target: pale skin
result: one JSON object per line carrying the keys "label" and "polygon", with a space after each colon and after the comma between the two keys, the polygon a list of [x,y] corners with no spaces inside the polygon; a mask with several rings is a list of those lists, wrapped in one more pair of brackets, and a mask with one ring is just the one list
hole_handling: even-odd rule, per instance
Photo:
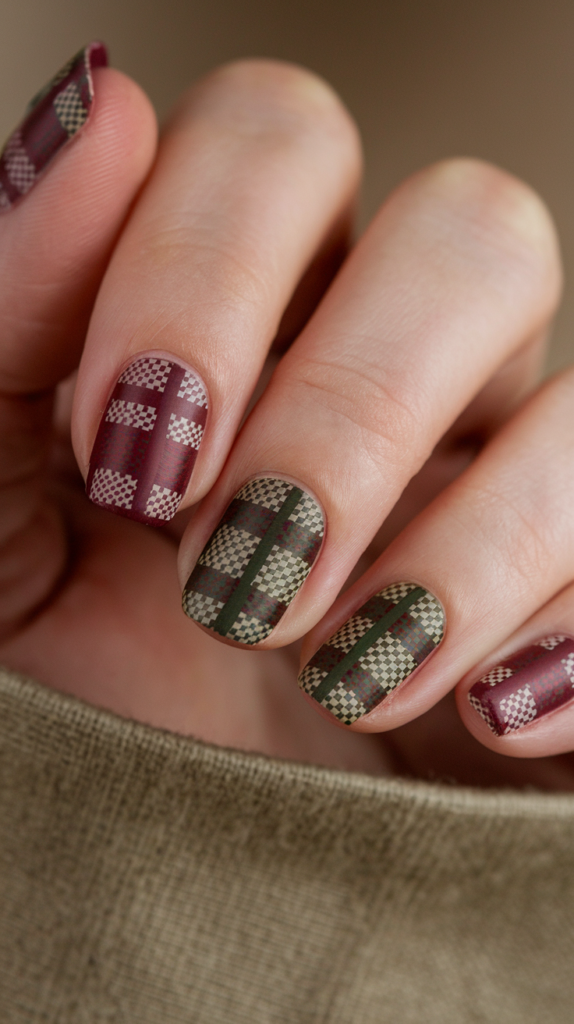
{"label": "pale skin", "polygon": [[[152,107],[137,86],[116,70],[95,71],[96,102],[86,129],[57,159],[27,197],[0,220],[0,580],[1,662],[43,683],[133,719],[219,744],[349,769],[454,778],[461,782],[573,789],[574,701],[516,734],[496,737],[470,707],[465,694],[486,668],[544,635],[574,632],[574,533],[571,529],[574,374],[570,369],[537,391],[546,338],[560,298],[561,270],[556,232],[547,210],[530,188],[499,169],[473,160],[448,160],[413,176],[386,200],[363,237],[351,247],[352,213],[361,173],[360,139],[351,118],[329,86],[302,69],[264,61],[234,64],[212,73],[183,97],[158,142]],[[188,620],[180,609],[181,588],[227,503],[247,478],[266,471],[292,479],[313,493],[325,511],[328,532],[316,565],[279,625],[256,651],[223,642]],[[182,508],[171,528],[153,530],[89,505],[82,488],[102,410],[121,366],[143,351],[173,355],[199,372],[211,396],[209,425]],[[373,592],[403,578],[420,583],[438,597],[446,612],[447,634],[433,657],[385,702],[348,729],[299,693],[296,670]],[[79,367],[72,413],[70,381],[58,390],[57,442],[50,442],[54,390]]]}

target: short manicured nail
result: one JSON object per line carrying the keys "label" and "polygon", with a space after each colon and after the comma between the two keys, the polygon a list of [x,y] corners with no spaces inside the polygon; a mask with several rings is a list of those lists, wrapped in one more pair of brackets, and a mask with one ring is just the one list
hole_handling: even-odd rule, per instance
{"label": "short manicured nail", "polygon": [[107,65],[107,52],[102,43],[92,43],[79,52],[34,98],[29,105],[22,123],[10,136],[0,155],[0,210],[7,210],[19,199],[28,193],[38,178],[62,148],[85,124],[89,116],[93,101],[92,69]]}
{"label": "short manicured nail", "polygon": [[159,525],[173,518],[186,491],[203,435],[208,403],[205,388],[194,372],[166,358],[145,355],[136,359],[120,375],[102,418],[92,452],[87,482],[87,493],[92,502],[111,511],[149,525]]}
{"label": "short manicured nail", "polygon": [[469,703],[485,721],[493,733],[499,736],[517,730],[572,700],[574,696],[574,640],[561,634],[543,639],[498,664],[472,686],[468,694]]}
{"label": "short manicured nail", "polygon": [[307,577],[319,552],[324,532],[324,520],[320,506],[310,494],[287,480],[264,476],[251,480],[236,495],[206,546],[189,578],[183,593],[183,608],[188,616],[222,636],[247,644],[258,644],[272,632]]}
{"label": "short manicured nail", "polygon": [[415,584],[403,582],[390,585],[372,597],[316,652],[299,677],[299,686],[343,723],[349,725],[371,711],[405,680],[433,653],[444,635],[445,618],[441,604],[429,591]]}

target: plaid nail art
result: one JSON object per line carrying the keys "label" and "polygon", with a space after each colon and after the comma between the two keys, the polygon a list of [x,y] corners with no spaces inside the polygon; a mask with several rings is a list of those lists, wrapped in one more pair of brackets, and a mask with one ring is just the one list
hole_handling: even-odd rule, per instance
{"label": "plaid nail art", "polygon": [[7,210],[21,197],[28,193],[40,175],[60,150],[86,124],[93,101],[92,69],[107,65],[107,52],[102,43],[92,43],[77,54],[60,71],[34,98],[29,105],[24,120],[8,139],[0,155],[0,210]]}
{"label": "plaid nail art", "polygon": [[119,378],[104,413],[92,452],[86,490],[91,501],[114,512],[150,525],[159,525],[173,518],[186,490],[202,439],[207,415],[207,397],[203,385],[193,372],[168,359],[153,356],[145,356],[137,359],[125,369]]}
{"label": "plaid nail art", "polygon": [[323,515],[317,502],[305,491],[282,479],[261,477],[248,482],[236,495],[201,555],[184,589],[183,608],[188,616],[219,634],[245,644],[255,644],[265,639],[275,627],[307,577],[320,549],[324,531]]}
{"label": "plaid nail art", "polygon": [[397,583],[389,586],[371,598],[316,652],[299,677],[300,687],[342,722],[349,725],[375,708],[435,650],[444,635],[444,612],[438,600],[428,591],[411,583]]}
{"label": "plaid nail art", "polygon": [[493,733],[500,736],[519,729],[570,701],[574,695],[574,639],[559,635],[543,639],[496,666],[471,687],[467,697],[471,705],[487,724]]}

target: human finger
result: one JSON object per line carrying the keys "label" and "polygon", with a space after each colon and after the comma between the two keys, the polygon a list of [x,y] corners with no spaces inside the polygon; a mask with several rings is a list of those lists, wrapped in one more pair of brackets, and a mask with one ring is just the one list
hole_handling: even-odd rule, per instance
{"label": "human finger", "polygon": [[556,755],[574,750],[574,586],[570,584],[536,613],[495,651],[460,682],[456,693],[459,712],[465,725],[478,740],[491,749],[509,756],[530,758]]}
{"label": "human finger", "polygon": [[540,381],[548,344],[549,330],[545,329],[534,336],[500,368],[439,441],[421,469],[409,482],[355,568],[352,577],[356,580],[388,546],[401,530],[468,467],[488,442],[517,409]]}
{"label": "human finger", "polygon": [[3,582],[1,629],[9,629],[44,599],[63,569],[67,551],[63,522],[46,495],[44,478],[51,436],[53,387],[77,365],[96,291],[109,254],[130,205],[153,159],[156,139],[155,119],[149,102],[136,85],[120,73],[102,66],[105,52],[97,43],[80,52],[51,82],[22,124],[11,136],[0,159],[0,262],[2,285],[0,292],[0,573]]}
{"label": "human finger", "polygon": [[155,169],[120,240],[100,291],[85,348],[77,386],[74,419],[75,448],[92,502],[146,524],[160,525],[206,493],[219,475],[283,315],[300,279],[327,238],[336,246],[357,186],[360,160],[356,129],[334,93],[314,75],[292,66],[255,60],[231,65],[208,76],[184,97],[165,131]]}
{"label": "human finger", "polygon": [[[0,354],[0,389],[11,392],[41,390],[52,386],[77,366],[95,293],[115,238],[137,190],[150,167],[156,142],[155,118],[148,100],[136,84],[116,70],[102,67],[104,48],[95,43],[82,52],[54,78],[55,83],[41,92],[42,99],[8,141],[0,163],[0,179],[4,193],[4,209],[0,219],[0,263],[3,285],[0,291],[0,323],[3,333]],[[13,180],[28,191],[17,194]],[[34,119],[29,133],[26,127],[30,116]],[[98,66],[90,70],[95,52]]]}
{"label": "human finger", "polygon": [[[570,470],[574,441],[571,412],[574,389],[574,373],[570,370],[541,389],[500,432],[469,469],[421,514],[398,538],[353,589],[343,596],[331,619],[346,623],[325,641],[333,629],[321,624],[322,646],[316,651],[318,635],[311,640],[300,681],[306,693],[344,722],[367,732],[393,728],[428,710],[462,678],[477,677],[475,666],[491,662],[493,648],[513,646],[515,632],[574,577],[574,546],[569,511],[573,496]],[[480,700],[487,711],[499,690],[489,688],[500,680],[500,663],[471,690],[476,711]],[[492,732],[474,721],[473,731],[492,741]],[[463,702],[467,725],[473,722],[474,711]]]}
{"label": "human finger", "polygon": [[179,555],[185,610],[196,621],[229,641],[281,645],[300,637],[326,611],[395,502],[443,434],[494,373],[548,322],[556,303],[560,278],[555,234],[540,200],[527,187],[492,167],[471,161],[450,161],[417,174],[392,195],[356,247],[305,330],[280,363],[267,390],[243,428],[218,483],[188,529]]}

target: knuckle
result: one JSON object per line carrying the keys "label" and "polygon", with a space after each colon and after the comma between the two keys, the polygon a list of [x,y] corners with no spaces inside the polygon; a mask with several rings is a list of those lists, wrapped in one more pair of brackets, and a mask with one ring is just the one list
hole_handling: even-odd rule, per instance
{"label": "knuckle", "polygon": [[[231,331],[232,336],[242,335],[257,313],[262,316],[272,301],[273,283],[259,262],[252,257],[248,247],[235,244],[235,236],[214,235],[209,224],[195,223],[192,240],[186,225],[156,226],[140,242],[138,253],[148,267],[152,267],[158,276],[168,271],[172,279],[181,281],[181,293],[184,297],[192,284],[195,295],[194,316],[212,325],[218,323],[221,331]],[[182,311],[177,304],[173,304],[171,319],[180,320]]]}
{"label": "knuckle", "polygon": [[559,248],[555,226],[546,205],[533,189],[512,175],[488,163],[479,160],[458,158],[441,161],[416,175],[410,180],[431,211],[430,218],[435,230],[460,244],[462,239],[471,246],[474,258],[490,266],[505,283],[512,281],[542,306],[544,315],[548,315],[558,302],[562,278]]}
{"label": "knuckle", "polygon": [[285,388],[299,395],[293,402],[307,407],[310,399],[313,404],[322,406],[328,413],[334,435],[339,431],[345,435],[345,447],[351,447],[356,454],[360,449],[364,456],[387,472],[390,467],[404,466],[406,458],[419,455],[421,464],[428,454],[422,422],[424,415],[422,407],[413,405],[409,389],[402,390],[395,380],[391,382],[383,378],[380,372],[374,373],[372,368],[355,358],[351,364],[345,366],[306,357],[298,360],[297,369],[281,382]]}
{"label": "knuckle", "polygon": [[467,532],[471,535],[473,547],[481,557],[487,556],[491,561],[493,549],[499,554],[498,563],[504,576],[510,573],[525,587],[538,587],[540,580],[545,578],[551,566],[556,563],[557,546],[557,534],[561,532],[562,518],[555,508],[542,510],[536,500],[529,500],[529,496],[523,493],[518,494],[510,488],[494,483],[473,483],[460,481],[463,497],[461,519],[466,525]]}
{"label": "knuckle", "polygon": [[300,66],[280,61],[255,59],[235,61],[219,67],[200,83],[199,94],[204,102],[208,103],[212,114],[223,116],[235,133],[290,142],[323,139],[327,136],[334,136],[337,141],[346,145],[357,159],[361,153],[358,131],[352,118],[335,91],[322,78]]}

